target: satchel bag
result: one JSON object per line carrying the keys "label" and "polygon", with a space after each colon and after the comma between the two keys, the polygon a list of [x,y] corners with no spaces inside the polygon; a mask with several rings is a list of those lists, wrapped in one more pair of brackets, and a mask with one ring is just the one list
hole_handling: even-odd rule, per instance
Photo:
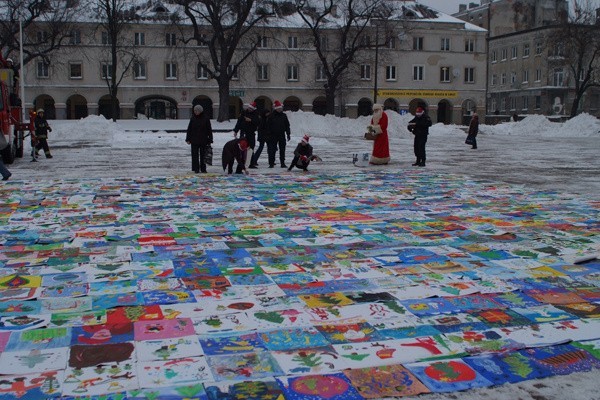
{"label": "satchel bag", "polygon": [[0,151],[1,151],[8,147],[9,145],[8,141],[7,141],[5,136],[2,131],[1,133],[0,131]]}
{"label": "satchel bag", "polygon": [[473,143],[473,138],[470,134],[469,137],[468,135],[465,141],[465,144],[470,145],[474,144]]}
{"label": "satchel bag", "polygon": [[213,150],[210,144],[208,144],[205,149],[205,163],[208,165],[212,166],[213,158]]}
{"label": "satchel bag", "polygon": [[367,140],[376,140],[376,139],[378,136],[378,134],[372,131],[371,131],[364,133],[364,138]]}

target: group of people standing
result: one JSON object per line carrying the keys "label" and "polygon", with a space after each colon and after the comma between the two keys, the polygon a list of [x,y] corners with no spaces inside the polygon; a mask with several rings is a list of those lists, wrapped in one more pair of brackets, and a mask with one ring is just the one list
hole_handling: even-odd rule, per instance
{"label": "group of people standing", "polygon": [[[295,166],[307,171],[308,165],[313,158],[312,147],[309,143],[309,135],[304,136],[294,152],[294,158],[289,168],[286,162],[286,145],[291,139],[290,123],[287,116],[283,111],[283,104],[277,100],[273,104],[273,111],[265,109],[259,112],[255,102],[244,104],[242,113],[238,119],[233,130],[235,137],[224,145],[222,155],[222,169],[231,175],[233,171],[233,166],[237,161],[236,173],[247,173],[246,165],[249,161],[248,168],[254,169],[258,168],[258,161],[266,143],[269,168],[274,168],[278,151],[280,168],[286,168],[290,170]],[[191,145],[192,171],[206,173],[206,147],[213,143],[213,133],[209,118],[204,112],[202,106],[197,105],[193,109],[194,113],[187,127],[186,142]]]}

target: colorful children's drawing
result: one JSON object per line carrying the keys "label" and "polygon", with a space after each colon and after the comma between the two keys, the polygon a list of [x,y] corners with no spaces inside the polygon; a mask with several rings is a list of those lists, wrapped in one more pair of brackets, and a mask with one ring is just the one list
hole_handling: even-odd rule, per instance
{"label": "colorful children's drawing", "polygon": [[340,372],[335,374],[313,375],[294,377],[283,377],[277,378],[284,392],[285,400],[316,400],[324,398],[331,400],[359,400],[363,399],[353,386],[345,375]]}
{"label": "colorful children's drawing", "polygon": [[493,384],[470,366],[460,359],[437,361],[404,364],[404,366],[412,373],[432,392],[449,392],[469,389],[490,386]]}
{"label": "colorful children's drawing", "polygon": [[207,363],[206,357],[186,357],[184,358],[155,361],[150,361],[138,362],[138,372],[140,381],[139,383],[141,388],[149,388],[169,386],[174,386],[215,380]]}
{"label": "colorful children's drawing", "polygon": [[176,338],[195,334],[193,322],[190,318],[179,318],[175,319],[171,319],[138,321],[134,323],[134,337],[136,341]]}
{"label": "colorful children's drawing", "polygon": [[366,399],[377,399],[391,397],[396,397],[417,396],[423,393],[428,393],[431,391],[424,385],[408,370],[400,365],[390,365],[371,368],[365,368],[349,369],[344,371],[344,375],[348,378],[361,396]]}
{"label": "colorful children's drawing", "polygon": [[140,361],[163,361],[183,358],[201,356],[205,354],[200,344],[197,335],[166,339],[146,340],[135,343],[137,359]]}

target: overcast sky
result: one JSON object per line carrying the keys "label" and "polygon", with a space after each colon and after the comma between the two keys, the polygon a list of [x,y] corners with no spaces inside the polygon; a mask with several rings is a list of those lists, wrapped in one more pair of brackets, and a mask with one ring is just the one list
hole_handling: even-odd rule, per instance
{"label": "overcast sky", "polygon": [[443,12],[448,14],[452,14],[458,12],[459,4],[467,4],[470,2],[474,2],[479,4],[479,0],[422,0],[418,0],[418,2],[429,6]]}

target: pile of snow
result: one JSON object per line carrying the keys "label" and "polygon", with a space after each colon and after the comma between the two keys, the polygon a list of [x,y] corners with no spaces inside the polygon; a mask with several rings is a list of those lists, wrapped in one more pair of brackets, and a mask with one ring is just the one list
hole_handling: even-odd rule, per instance
{"label": "pile of snow", "polygon": [[49,124],[53,129],[50,139],[65,140],[73,142],[86,142],[91,141],[104,143],[108,143],[112,141],[114,137],[122,133],[122,129],[119,128],[116,123],[111,120],[107,120],[104,116],[96,116],[92,115],[76,121],[67,121],[61,120],[53,121],[49,121]]}
{"label": "pile of snow", "polygon": [[513,135],[546,136],[550,137],[561,136],[572,136],[570,137],[594,136],[600,134],[600,119],[585,113],[583,113],[563,123],[553,122],[543,115],[531,115],[518,122],[508,122],[495,125],[482,125],[480,128],[481,133],[485,134],[500,135]]}

